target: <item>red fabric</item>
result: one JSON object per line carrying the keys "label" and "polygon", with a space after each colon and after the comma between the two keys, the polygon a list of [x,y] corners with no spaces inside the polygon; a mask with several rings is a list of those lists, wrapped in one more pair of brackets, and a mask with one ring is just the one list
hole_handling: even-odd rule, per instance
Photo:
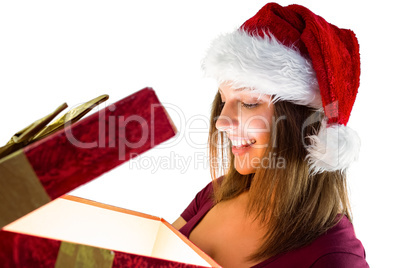
{"label": "red fabric", "polygon": [[4,268],[16,268],[47,267],[54,267],[56,262],[61,241],[53,240],[5,231],[0,231],[0,266]]}
{"label": "red fabric", "polygon": [[[175,135],[175,131],[169,121],[154,91],[150,88],[145,88],[94,114],[81,120],[73,125],[29,146],[24,149],[26,155],[37,175],[50,197],[54,199],[99,176],[128,160],[132,157],[141,154]],[[88,148],[77,146],[70,141],[69,136],[88,145],[95,143]],[[135,120],[141,118],[141,123]]]}
{"label": "red fabric", "polygon": [[116,252],[113,263],[112,268],[185,268],[190,268],[203,267],[199,266],[181,263],[160,259],[143,256],[133,255],[125,254],[127,253]]}
{"label": "red fabric", "polygon": [[[294,267],[302,268],[307,267],[321,268],[328,267],[348,268],[351,267],[369,267],[365,259],[365,251],[361,242],[356,238],[353,226],[346,216],[343,216],[339,223],[329,230],[323,235],[319,237],[309,245],[268,259],[252,267],[259,268],[267,267],[271,268]],[[200,191],[181,215],[187,223],[179,230],[184,236],[189,237],[191,232],[208,212],[213,206],[212,198],[213,190],[212,183],[209,183],[205,188]]]}
{"label": "red fabric", "polygon": [[316,72],[321,94],[324,110],[326,115],[329,119],[328,124],[334,123],[346,125],[349,119],[350,115],[356,96],[359,85],[360,69],[360,63],[359,46],[355,35],[351,30],[341,29],[327,22],[321,17],[316,15],[308,9],[299,5],[292,5],[283,7],[275,3],[269,3],[262,8],[257,14],[245,22],[241,27],[250,34],[256,34],[263,36],[269,32],[277,39],[285,45],[290,47],[294,46],[304,56],[311,58],[313,66]]}
{"label": "red fabric", "polygon": [[351,263],[354,264],[352,268],[366,268],[368,267],[367,263],[363,262],[360,261],[361,257],[353,254],[347,253],[338,252],[336,253],[332,253],[325,255],[319,259],[313,264],[311,268],[349,268]]}
{"label": "red fabric", "polygon": [[[46,268],[54,267],[56,263],[61,242],[60,241],[21,234],[4,231],[0,231],[0,267],[5,268],[22,268],[41,267]],[[176,262],[155,258],[131,254],[115,251],[114,253],[113,268],[157,268],[161,267],[170,268],[191,268],[202,267],[199,266]]]}
{"label": "red fabric", "polygon": [[183,212],[180,216],[187,222],[179,231],[188,238],[191,232],[194,228],[201,220],[212,207],[214,203],[212,197],[213,190],[213,186],[212,181],[203,189],[197,194],[193,200]]}

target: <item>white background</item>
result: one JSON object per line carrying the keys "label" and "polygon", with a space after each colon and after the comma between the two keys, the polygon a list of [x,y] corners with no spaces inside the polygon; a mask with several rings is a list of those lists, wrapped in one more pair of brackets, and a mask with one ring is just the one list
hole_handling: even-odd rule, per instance
{"label": "white background", "polygon": [[[71,194],[162,217],[171,222],[175,220],[196,194],[210,179],[206,158],[207,125],[211,103],[217,87],[212,81],[202,78],[200,63],[211,40],[220,34],[232,31],[257,12],[266,3],[262,1],[205,1],[0,1],[0,140],[4,145],[14,133],[39,118],[49,113],[65,101],[72,107],[102,94],[110,94],[108,105],[147,86],[153,87],[162,103],[166,105],[179,131],[175,139],[146,153],[134,162],[129,162],[76,190]],[[400,163],[401,142],[397,127],[400,123],[401,71],[400,62],[402,62],[399,14],[395,6],[383,1],[298,1],[336,26],[353,29],[359,40],[361,51],[362,72],[359,93],[348,125],[360,134],[362,145],[359,161],[349,170],[349,184],[356,235],[364,243],[370,267],[393,267],[398,261],[401,247],[397,248],[402,238],[400,227],[401,184]],[[165,161],[163,168],[149,163],[150,159]],[[184,159],[190,164],[187,168],[180,166],[179,162]],[[283,5],[292,4],[288,0],[278,2]],[[167,164],[169,157],[176,160]]]}

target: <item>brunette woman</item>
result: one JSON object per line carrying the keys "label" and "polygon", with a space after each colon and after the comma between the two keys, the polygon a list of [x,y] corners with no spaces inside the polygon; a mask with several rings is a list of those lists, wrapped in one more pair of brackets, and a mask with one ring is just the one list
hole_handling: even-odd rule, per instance
{"label": "brunette woman", "polygon": [[221,36],[214,41],[204,61],[203,66],[207,75],[217,78],[219,88],[212,105],[209,140],[211,172],[213,181],[200,191],[188,207],[173,225],[220,264],[225,267],[367,267],[364,248],[354,232],[346,182],[346,170],[357,157],[360,144],[357,134],[347,126],[359,85],[360,68],[359,47],[353,31],[338,28],[299,4],[283,7],[270,2],[234,32]]}

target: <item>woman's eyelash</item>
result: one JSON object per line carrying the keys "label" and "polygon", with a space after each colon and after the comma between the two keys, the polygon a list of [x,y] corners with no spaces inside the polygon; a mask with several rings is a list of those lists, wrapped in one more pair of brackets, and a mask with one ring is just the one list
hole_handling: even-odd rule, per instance
{"label": "woman's eyelash", "polygon": [[[250,104],[242,102],[242,107],[244,107],[250,109],[258,106],[260,104],[258,103],[254,103]],[[221,110],[224,106],[226,104],[224,103],[226,102],[222,102],[220,105]]]}
{"label": "woman's eyelash", "polygon": [[259,104],[259,103],[248,104],[243,102],[242,101],[242,106],[250,109],[251,108],[257,107]]}

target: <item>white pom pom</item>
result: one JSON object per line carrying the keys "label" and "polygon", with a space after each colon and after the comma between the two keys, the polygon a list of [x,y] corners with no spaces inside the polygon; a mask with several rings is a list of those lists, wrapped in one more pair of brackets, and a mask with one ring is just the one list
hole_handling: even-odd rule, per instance
{"label": "white pom pom", "polygon": [[317,135],[313,135],[308,137],[311,141],[311,145],[307,146],[308,155],[306,157],[310,166],[310,173],[312,175],[326,171],[334,171],[338,170],[345,171],[351,163],[357,160],[360,149],[360,139],[357,133],[349,127],[342,125],[334,124],[328,127],[327,127],[325,122],[323,121],[321,128]]}

